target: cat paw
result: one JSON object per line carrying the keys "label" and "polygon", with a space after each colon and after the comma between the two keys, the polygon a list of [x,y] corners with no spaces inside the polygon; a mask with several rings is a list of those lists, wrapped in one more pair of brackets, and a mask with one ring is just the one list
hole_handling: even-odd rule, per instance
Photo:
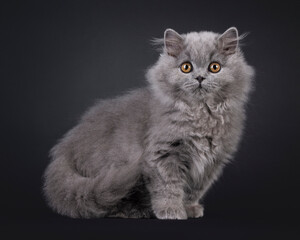
{"label": "cat paw", "polygon": [[195,204],[193,205],[189,205],[185,206],[187,214],[189,218],[196,218],[203,217],[204,213],[204,207],[200,204]]}
{"label": "cat paw", "polygon": [[180,220],[187,219],[187,214],[184,208],[180,208],[168,207],[167,208],[162,210],[156,211],[154,212],[157,218],[160,219],[178,219]]}

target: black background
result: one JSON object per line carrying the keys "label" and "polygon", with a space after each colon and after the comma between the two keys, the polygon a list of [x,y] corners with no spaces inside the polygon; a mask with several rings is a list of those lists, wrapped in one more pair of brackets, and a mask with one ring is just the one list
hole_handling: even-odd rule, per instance
{"label": "black background", "polygon": [[[20,233],[54,238],[69,237],[108,239],[116,238],[129,239],[155,238],[176,239],[220,239],[261,239],[278,238],[293,239],[299,232],[299,159],[299,20],[298,11],[300,6],[298,2],[228,1],[174,0],[170,1],[35,1],[9,1],[9,5],[1,3],[0,59],[1,89],[1,159],[0,163],[1,201],[1,229],[13,237]],[[247,125],[242,143],[233,163],[226,167],[224,174],[209,192],[205,200],[205,216],[201,219],[178,221],[106,219],[76,220],[60,216],[52,212],[45,203],[42,193],[42,174],[49,161],[48,156],[49,150],[61,136],[75,124],[82,113],[98,98],[113,97],[133,88],[145,86],[144,74],[147,67],[156,61],[158,54],[150,44],[150,38],[162,37],[165,29],[171,27],[180,33],[205,30],[221,32],[235,25],[241,33],[250,31],[243,48],[248,62],[256,68],[256,88],[247,109],[248,114]]]}

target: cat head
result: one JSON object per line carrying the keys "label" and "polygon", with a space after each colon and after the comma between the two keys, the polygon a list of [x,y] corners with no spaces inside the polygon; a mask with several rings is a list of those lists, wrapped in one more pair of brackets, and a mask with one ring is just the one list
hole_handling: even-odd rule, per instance
{"label": "cat head", "polygon": [[179,100],[184,100],[191,102],[211,97],[218,97],[222,99],[231,97],[236,98],[245,98],[250,88],[250,84],[253,74],[253,70],[245,61],[238,42],[244,37],[238,35],[238,31],[235,27],[231,27],[222,34],[210,32],[193,32],[186,34],[179,34],[175,31],[171,29],[167,29],[164,34],[164,38],[155,40],[155,43],[163,45],[161,54],[157,63],[148,71],[147,78],[150,83],[153,90],[163,101],[168,102]]}

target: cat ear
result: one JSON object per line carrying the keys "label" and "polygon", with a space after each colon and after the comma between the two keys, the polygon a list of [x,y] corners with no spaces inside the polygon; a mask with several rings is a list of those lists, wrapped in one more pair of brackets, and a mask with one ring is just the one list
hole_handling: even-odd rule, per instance
{"label": "cat ear", "polygon": [[233,27],[231,27],[222,34],[218,39],[218,47],[221,52],[222,53],[226,55],[234,54],[235,53],[238,46],[238,42],[239,38],[238,36],[238,32],[237,28]]}
{"label": "cat ear", "polygon": [[175,31],[171,29],[166,29],[164,33],[164,45],[165,49],[168,54],[169,55],[175,57],[179,55],[183,48],[183,40],[182,36]]}

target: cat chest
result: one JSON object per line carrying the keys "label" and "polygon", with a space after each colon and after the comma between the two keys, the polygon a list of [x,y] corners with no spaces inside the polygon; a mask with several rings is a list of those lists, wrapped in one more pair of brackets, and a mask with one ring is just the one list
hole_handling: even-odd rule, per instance
{"label": "cat chest", "polygon": [[202,178],[214,171],[217,166],[222,160],[226,161],[226,151],[228,143],[228,138],[232,131],[230,122],[232,122],[230,118],[226,116],[207,116],[207,114],[204,118],[202,114],[202,118],[196,119],[190,123],[190,127],[186,137],[185,146],[185,152],[189,159],[190,168],[189,171],[190,185],[198,185],[202,182]]}
{"label": "cat chest", "polygon": [[186,132],[187,138],[189,143],[193,148],[199,152],[213,153],[217,153],[218,149],[225,144],[225,140],[230,134],[232,130],[231,123],[232,119],[227,115],[221,115],[203,114],[199,117],[195,116],[190,122]]}

